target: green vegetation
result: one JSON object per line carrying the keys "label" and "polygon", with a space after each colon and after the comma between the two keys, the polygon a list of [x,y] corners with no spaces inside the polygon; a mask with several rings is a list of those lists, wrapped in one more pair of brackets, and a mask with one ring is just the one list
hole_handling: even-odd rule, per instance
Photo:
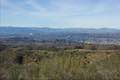
{"label": "green vegetation", "polygon": [[40,50],[39,48],[35,49],[36,48],[32,49],[33,45],[30,50],[28,47],[23,47],[22,45],[22,49],[20,46],[16,47],[10,47],[5,49],[0,52],[0,80],[120,80],[120,51],[115,49],[114,50],[110,49],[111,50],[105,49],[107,50],[101,50],[101,47],[100,49],[91,47],[87,45],[84,47],[88,46],[87,48],[81,49],[74,49],[76,48],[68,49],[50,49],[52,50],[48,49]]}

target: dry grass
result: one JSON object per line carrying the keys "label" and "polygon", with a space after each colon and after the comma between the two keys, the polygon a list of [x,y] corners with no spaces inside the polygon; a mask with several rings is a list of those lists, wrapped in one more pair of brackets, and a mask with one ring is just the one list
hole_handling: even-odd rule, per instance
{"label": "dry grass", "polygon": [[[29,55],[25,55],[24,58],[24,64],[16,64],[18,63],[10,64],[1,64],[0,67],[0,80],[120,80],[120,52],[118,51],[106,51],[85,50],[79,50],[73,49],[75,50],[67,50],[58,52],[56,51],[50,51],[52,52],[44,51],[36,51],[32,53]],[[10,57],[9,55],[8,57]]]}

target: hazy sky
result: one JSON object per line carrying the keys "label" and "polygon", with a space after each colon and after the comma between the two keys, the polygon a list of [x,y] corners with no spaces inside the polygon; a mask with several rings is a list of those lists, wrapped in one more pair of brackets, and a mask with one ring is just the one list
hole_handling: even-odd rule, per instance
{"label": "hazy sky", "polygon": [[64,28],[77,27],[85,27],[89,28],[98,27],[96,28],[105,27],[109,27],[120,28],[120,0],[0,0],[0,25],[7,26],[24,26],[28,27],[29,26],[34,27],[32,26],[39,27],[60,27]]}

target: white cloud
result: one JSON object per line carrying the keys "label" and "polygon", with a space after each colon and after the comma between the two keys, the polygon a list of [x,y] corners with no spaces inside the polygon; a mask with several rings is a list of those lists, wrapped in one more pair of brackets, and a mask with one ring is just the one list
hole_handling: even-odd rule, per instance
{"label": "white cloud", "polygon": [[[87,26],[98,25],[96,26],[105,25],[120,25],[120,23],[117,21],[120,21],[120,0],[48,0],[44,0],[47,2],[43,3],[42,4],[42,0],[16,0],[16,2],[15,2],[12,0],[1,0],[2,4],[0,8],[5,13],[10,16],[14,16],[13,17],[17,15],[19,16],[19,15],[23,17],[29,17],[34,20],[36,20],[36,18],[41,20],[43,19],[47,19],[45,20],[50,22],[48,23],[47,21],[46,24],[45,23],[44,21],[44,25],[50,25],[69,26]],[[3,16],[6,16],[4,13]]]}
{"label": "white cloud", "polygon": [[[78,15],[80,16],[87,15],[85,16],[89,15],[93,15],[98,14],[104,12],[115,10],[117,11],[119,9],[120,11],[119,7],[120,3],[117,3],[117,6],[116,3],[117,0],[113,1],[114,0],[110,0],[102,1],[104,0],[99,1],[101,0],[96,0],[96,2],[94,5],[95,0],[50,0],[49,6],[47,6],[47,7],[43,5],[44,4],[38,2],[38,0],[21,0],[21,3],[15,3],[11,1],[13,0],[2,0],[2,5],[6,6],[11,13],[15,13],[22,14],[22,16],[25,12],[28,16],[28,14],[35,16],[40,16],[40,17],[42,16],[47,17],[56,16],[60,17],[58,16],[74,16]],[[30,6],[32,8],[34,9],[29,10],[25,9],[26,5]]]}

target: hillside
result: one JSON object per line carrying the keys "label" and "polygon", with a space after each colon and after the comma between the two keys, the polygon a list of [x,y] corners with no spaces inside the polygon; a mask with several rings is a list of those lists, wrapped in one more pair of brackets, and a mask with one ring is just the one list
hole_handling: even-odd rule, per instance
{"label": "hillside", "polygon": [[40,28],[20,28],[0,27],[0,80],[120,80],[120,34],[119,30],[104,29],[98,29],[98,32],[96,32],[93,29],[62,29]]}
{"label": "hillside", "polygon": [[[87,45],[83,49],[75,48],[59,48],[43,46],[45,47],[41,48],[41,46],[35,45],[31,45],[31,44],[26,46],[25,45],[21,46],[11,47],[13,46],[7,46],[1,49],[0,54],[0,80],[119,80],[120,78],[120,49],[117,50],[105,47],[104,49],[101,50],[100,48],[96,49],[91,47]],[[105,48],[106,48],[108,49],[106,50]]]}

